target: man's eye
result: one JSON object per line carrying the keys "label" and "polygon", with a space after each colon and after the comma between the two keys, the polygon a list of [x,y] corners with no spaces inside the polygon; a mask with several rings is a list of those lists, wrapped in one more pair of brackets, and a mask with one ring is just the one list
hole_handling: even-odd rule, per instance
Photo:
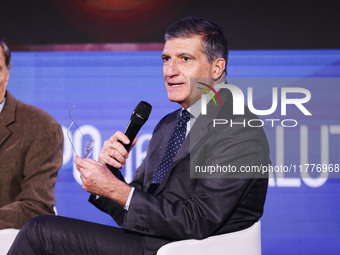
{"label": "man's eye", "polygon": [[184,56],[183,55],[182,60],[186,62],[190,60],[190,57],[186,56]]}
{"label": "man's eye", "polygon": [[170,58],[165,56],[163,57],[162,58],[163,62],[166,62],[170,60]]}

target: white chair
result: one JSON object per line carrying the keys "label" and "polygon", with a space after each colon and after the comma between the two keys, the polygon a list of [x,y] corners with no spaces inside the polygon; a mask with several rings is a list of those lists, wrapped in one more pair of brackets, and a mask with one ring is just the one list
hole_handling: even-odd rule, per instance
{"label": "white chair", "polygon": [[[13,242],[20,230],[20,229],[9,228],[7,229],[0,230],[0,255],[7,255],[8,252]],[[55,206],[54,205],[53,209],[56,215],[57,215],[57,210]]]}
{"label": "white chair", "polygon": [[19,229],[9,228],[11,229],[6,229],[0,230],[0,255],[6,255],[11,246],[19,231]]}
{"label": "white chair", "polygon": [[221,255],[219,254],[228,255],[261,255],[261,222],[259,221],[255,223],[255,224],[248,228],[243,230],[231,233],[223,234],[215,236],[212,236],[202,240],[198,240],[192,239],[173,242],[165,245],[158,250],[157,255],[186,255],[190,254],[201,255]]}

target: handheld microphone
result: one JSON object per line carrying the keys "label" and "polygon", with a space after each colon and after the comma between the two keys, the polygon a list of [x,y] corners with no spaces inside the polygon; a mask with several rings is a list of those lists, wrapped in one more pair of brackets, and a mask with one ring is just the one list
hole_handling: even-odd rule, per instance
{"label": "handheld microphone", "polygon": [[[122,144],[127,151],[129,151],[132,145],[132,143],[140,129],[144,125],[148,118],[151,112],[152,106],[148,103],[144,101],[141,101],[136,107],[132,113],[130,120],[128,123],[124,133],[129,139],[131,143],[127,144],[122,143]],[[106,164],[106,165],[111,172],[118,178],[122,181],[125,181],[124,178],[121,173],[118,169],[110,165]]]}

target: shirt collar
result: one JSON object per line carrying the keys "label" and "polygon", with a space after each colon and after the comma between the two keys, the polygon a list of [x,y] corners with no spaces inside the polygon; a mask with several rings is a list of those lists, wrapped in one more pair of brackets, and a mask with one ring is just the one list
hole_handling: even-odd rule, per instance
{"label": "shirt collar", "polygon": [[5,97],[3,101],[0,105],[0,113],[1,113],[3,109],[5,104],[6,99]]}

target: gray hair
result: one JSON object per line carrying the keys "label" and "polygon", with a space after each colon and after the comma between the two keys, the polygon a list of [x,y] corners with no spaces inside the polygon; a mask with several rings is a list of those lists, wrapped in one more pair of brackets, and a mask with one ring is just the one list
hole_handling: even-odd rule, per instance
{"label": "gray hair", "polygon": [[203,48],[203,52],[207,55],[208,60],[211,64],[211,62],[218,58],[224,58],[227,64],[228,58],[228,43],[226,38],[221,27],[214,23],[200,18],[194,17],[187,17],[182,19],[178,22],[170,26],[166,30],[165,37],[165,41],[175,38],[187,38],[193,35],[199,35],[203,36],[202,44]]}

